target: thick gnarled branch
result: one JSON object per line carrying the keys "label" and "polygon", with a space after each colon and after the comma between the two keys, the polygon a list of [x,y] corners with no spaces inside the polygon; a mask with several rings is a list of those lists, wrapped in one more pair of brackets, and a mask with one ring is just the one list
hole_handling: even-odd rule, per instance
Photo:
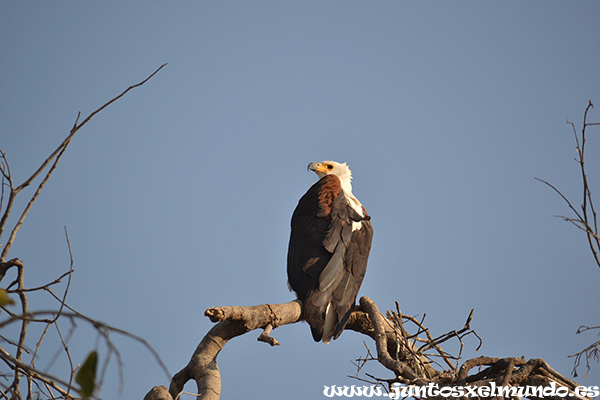
{"label": "thick gnarled branch", "polygon": [[[198,345],[187,366],[175,375],[171,382],[169,391],[172,399],[177,398],[186,383],[190,380],[196,380],[200,399],[218,399],[220,395],[221,381],[216,358],[227,342],[232,339],[256,329],[265,329],[258,340],[269,342],[269,337],[272,345],[276,340],[269,335],[270,331],[279,326],[295,323],[301,320],[301,303],[298,300],[283,304],[266,304],[250,307],[233,306],[229,307],[216,307],[207,309],[205,313],[213,322],[219,322],[207,334]],[[157,389],[147,394],[146,399],[168,399],[168,397],[151,397],[157,395],[164,396],[167,392]]]}
{"label": "thick gnarled branch", "polygon": [[[359,306],[351,315],[346,328],[371,337],[376,342],[377,356],[369,360],[376,360],[395,374],[392,379],[376,379],[377,383],[413,385],[425,385],[433,383],[443,386],[456,386],[460,385],[489,386],[492,382],[500,386],[523,386],[527,385],[548,386],[553,383],[566,388],[571,394],[578,385],[550,368],[545,361],[540,359],[506,358],[478,357],[464,362],[461,366],[449,362],[450,369],[440,370],[434,368],[435,362],[430,354],[425,354],[424,349],[436,349],[440,357],[444,356],[449,359],[448,354],[441,349],[440,344],[453,337],[461,341],[462,337],[473,332],[469,326],[472,316],[471,311],[464,328],[433,338],[423,324],[413,317],[402,315],[397,306],[397,312],[384,316],[373,301],[367,297],[361,297]],[[279,326],[301,321],[301,304],[298,300],[283,304],[266,304],[250,307],[238,306],[209,308],[205,313],[216,324],[205,336],[195,350],[188,364],[172,378],[169,390],[162,386],[155,387],[145,396],[144,400],[172,400],[178,398],[187,382],[194,379],[197,383],[199,399],[219,400],[221,381],[216,358],[229,340],[257,329],[264,329],[259,340],[272,344],[275,339],[270,336],[270,332]],[[418,330],[416,334],[409,334],[402,324],[403,319],[414,322]],[[424,342],[419,348],[416,342]],[[478,371],[471,374],[474,369]]]}

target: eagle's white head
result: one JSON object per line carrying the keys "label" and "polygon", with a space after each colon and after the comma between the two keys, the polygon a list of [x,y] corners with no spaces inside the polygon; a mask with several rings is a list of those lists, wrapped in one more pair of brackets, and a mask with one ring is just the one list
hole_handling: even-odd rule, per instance
{"label": "eagle's white head", "polygon": [[333,175],[337,176],[340,180],[343,189],[346,193],[351,194],[352,192],[352,188],[351,184],[352,178],[351,171],[346,163],[339,163],[335,161],[325,161],[321,162],[311,162],[308,166],[308,170],[312,170],[318,175],[319,179],[327,175]]}

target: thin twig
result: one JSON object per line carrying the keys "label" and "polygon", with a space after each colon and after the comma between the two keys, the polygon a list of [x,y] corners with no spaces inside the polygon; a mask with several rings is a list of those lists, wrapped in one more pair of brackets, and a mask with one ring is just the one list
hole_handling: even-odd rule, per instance
{"label": "thin twig", "polygon": [[20,228],[33,204],[46,183],[52,174],[74,135],[96,115],[110,105],[124,96],[130,91],[144,84],[160,71],[160,70],[167,65],[166,63],[162,65],[144,80],[136,84],[129,87],[121,93],[107,102],[87,116],[80,124],[79,124],[80,112],[77,117],[75,123],[68,136],[29,178],[19,186],[11,190],[9,198],[9,203],[0,223],[0,229],[4,227],[5,220],[10,212],[15,196],[23,189],[31,184],[52,161],[53,163],[50,169],[36,191],[18,220],[8,240],[5,245],[0,258],[0,262],[4,261]]}

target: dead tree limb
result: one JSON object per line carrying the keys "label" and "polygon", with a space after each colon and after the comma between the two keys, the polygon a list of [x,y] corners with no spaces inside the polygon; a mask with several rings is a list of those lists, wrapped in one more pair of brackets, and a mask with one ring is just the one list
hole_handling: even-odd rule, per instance
{"label": "dead tree limb", "polygon": [[271,330],[279,326],[295,323],[301,319],[301,304],[298,300],[283,304],[267,304],[251,307],[241,307],[237,306],[209,308],[204,314],[214,322],[218,322],[202,340],[194,352],[188,365],[175,375],[172,380],[169,391],[173,399],[178,397],[186,383],[192,379],[197,382],[199,399],[218,399],[220,395],[221,383],[219,370],[217,365],[216,358],[227,342],[235,337],[239,336],[256,329],[265,329],[260,340],[265,341],[265,337],[270,337],[267,332],[267,327]]}
{"label": "dead tree limb", "polygon": [[[403,325],[415,319],[402,314],[398,311],[389,318],[382,314],[375,303],[367,297],[361,297],[359,305],[350,318],[345,328],[371,337],[376,343],[377,355],[370,357],[360,364],[361,369],[367,361],[377,361],[394,374],[391,379],[381,379],[370,376],[376,383],[388,385],[390,391],[396,385],[426,386],[432,384],[448,387],[463,385],[476,386],[488,386],[492,385],[508,387],[523,386],[543,386],[557,385],[572,395],[579,385],[553,370],[543,359],[526,360],[522,358],[509,357],[505,358],[479,357],[464,361],[462,365],[449,363],[447,369],[435,369],[435,357],[451,357],[439,345],[453,337],[459,339],[472,332],[469,326],[472,316],[472,311],[463,329],[432,338],[422,321],[417,323],[417,333],[410,334]],[[301,320],[301,304],[298,300],[283,304],[267,304],[250,307],[237,306],[210,308],[204,313],[214,322],[218,322],[205,336],[195,350],[188,364],[172,378],[169,390],[162,386],[156,386],[145,396],[144,400],[170,400],[177,399],[188,381],[195,380],[198,388],[198,399],[219,400],[221,381],[216,358],[229,340],[256,329],[264,329],[263,335],[270,337],[269,332],[279,326],[295,323]],[[426,354],[423,349],[437,349],[438,354]],[[416,347],[416,342],[424,342],[426,346]],[[535,393],[527,398],[537,399]]]}

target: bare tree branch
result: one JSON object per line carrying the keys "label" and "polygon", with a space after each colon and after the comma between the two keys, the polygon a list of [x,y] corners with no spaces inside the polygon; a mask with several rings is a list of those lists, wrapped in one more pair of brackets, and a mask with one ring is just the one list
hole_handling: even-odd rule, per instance
{"label": "bare tree branch", "polygon": [[[577,369],[580,365],[583,359],[585,358],[586,368],[585,377],[587,378],[589,372],[591,368],[590,364],[590,360],[595,360],[596,362],[600,362],[600,340],[597,340],[579,352],[569,356],[575,358],[574,363],[572,374],[574,377],[578,377]],[[587,326],[580,326],[576,333],[580,334],[587,331],[597,330],[600,331],[600,326],[589,327]]]}
{"label": "bare tree branch", "polygon": [[218,399],[220,395],[221,380],[216,358],[227,342],[233,338],[256,329],[263,329],[270,325],[273,329],[279,326],[295,323],[301,319],[301,304],[298,300],[283,304],[267,304],[251,307],[241,307],[237,306],[209,308],[204,314],[214,322],[218,322],[201,341],[187,366],[177,373],[172,379],[169,392],[173,398],[177,398],[186,383],[193,378],[197,383],[199,398],[204,399]]}
{"label": "bare tree branch", "polygon": [[28,203],[12,231],[10,236],[4,247],[0,258],[0,262],[4,262],[15,238],[30,209],[48,180],[52,174],[75,134],[97,114],[116,101],[123,97],[130,91],[144,84],[160,71],[160,70],[167,65],[166,63],[162,65],[144,80],[136,84],[129,87],[120,94],[110,100],[87,116],[81,123],[78,123],[81,113],[78,114],[74,125],[69,134],[66,138],[29,178],[16,188],[13,187],[7,160],[3,152],[1,157],[6,165],[6,171],[2,170],[3,176],[10,181],[10,189],[9,202],[3,216],[0,220],[0,234],[1,236],[7,218],[11,211],[12,205],[17,194],[23,189],[31,184],[35,180],[52,161],[52,165],[36,191]]}
{"label": "bare tree branch", "polygon": [[[552,189],[564,200],[568,207],[576,217],[557,215],[554,216],[572,224],[577,228],[585,232],[588,245],[597,266],[600,267],[600,239],[598,227],[598,220],[588,179],[585,161],[585,152],[587,140],[587,128],[591,126],[600,126],[600,123],[588,123],[588,113],[594,107],[591,99],[584,111],[583,124],[580,135],[578,132],[574,123],[568,120],[566,121],[571,127],[576,144],[577,157],[575,159],[579,166],[582,184],[582,196],[580,212],[562,192],[553,185],[543,179],[535,178]],[[575,358],[572,374],[574,377],[578,377],[577,369],[580,365],[583,357],[585,357],[586,365],[586,378],[590,368],[590,358],[600,362],[600,353],[598,349],[600,345],[600,341],[595,342],[578,353],[569,356]],[[583,332],[582,327],[576,332],[579,333]]]}
{"label": "bare tree branch", "polygon": [[557,188],[545,180],[538,178],[535,179],[545,184],[555,191],[565,202],[576,217],[556,216],[567,222],[569,222],[586,233],[588,244],[597,265],[600,268],[600,239],[598,227],[597,213],[595,209],[589,184],[585,161],[585,151],[587,140],[587,128],[590,126],[598,126],[600,123],[590,123],[587,121],[589,112],[594,106],[590,100],[585,110],[583,120],[583,125],[580,134],[578,133],[574,123],[567,119],[567,124],[571,126],[576,144],[577,158],[574,159],[579,165],[580,172],[582,183],[582,197],[580,209],[579,211],[567,197]]}
{"label": "bare tree branch", "polygon": [[[438,349],[437,357],[448,354],[439,345],[452,337],[461,338],[472,331],[470,327],[472,312],[467,319],[464,328],[433,338],[423,323],[400,313],[398,305],[396,312],[387,314],[393,319],[385,317],[371,299],[362,296],[359,308],[352,313],[346,328],[367,335],[375,341],[377,352],[375,357],[367,347],[367,356],[358,360],[355,364],[360,371],[369,361],[377,361],[393,373],[393,377],[387,379],[377,378],[369,374],[370,381],[357,376],[353,377],[377,385],[387,385],[391,391],[392,384],[423,385],[435,383],[441,386],[473,385],[486,387],[492,383],[505,386],[520,386],[533,385],[547,387],[553,383],[565,388],[572,395],[578,385],[550,368],[544,360],[539,359],[507,358],[479,357],[467,360],[461,366],[450,363],[451,369],[435,370],[432,356],[423,352],[423,348]],[[298,322],[301,317],[301,305],[299,300],[284,304],[267,304],[250,307],[239,306],[210,308],[204,313],[214,322],[219,322],[204,337],[194,352],[189,363],[172,378],[169,391],[163,386],[156,386],[146,394],[144,400],[176,400],[189,380],[197,381],[199,399],[218,400],[220,395],[221,381],[216,358],[229,340],[256,329],[275,328],[282,325]],[[404,322],[397,323],[396,317],[415,323],[419,331],[411,336],[404,328]],[[417,338],[426,345],[419,348],[414,344]]]}
{"label": "bare tree branch", "polygon": [[[128,88],[91,113],[80,122],[81,113],[78,114],[74,124],[66,138],[41,164],[37,170],[21,184],[15,187],[12,177],[11,169],[6,154],[0,148],[0,176],[1,182],[0,205],[0,238],[1,238],[19,193],[34,182],[35,178],[42,177],[37,189],[27,202],[4,244],[0,244],[0,282],[10,268],[17,267],[16,280],[6,286],[5,294],[16,294],[20,303],[20,312],[15,312],[2,305],[0,307],[8,318],[0,321],[0,328],[20,322],[17,339],[0,336],[0,341],[14,348],[14,355],[0,346],[0,360],[10,368],[11,373],[3,373],[4,380],[11,380],[8,384],[0,383],[0,392],[3,396],[18,400],[23,399],[22,388],[26,388],[28,400],[44,395],[48,398],[69,398],[82,397],[83,393],[74,387],[74,378],[78,367],[73,360],[68,343],[76,328],[75,320],[85,320],[99,335],[108,350],[99,379],[93,382],[97,391],[101,385],[111,357],[115,357],[120,369],[123,364],[118,350],[108,335],[115,332],[141,342],[155,357],[157,362],[169,377],[167,369],[156,352],[144,339],[81,314],[68,305],[66,301],[74,268],[74,262],[69,237],[65,227],[65,234],[70,260],[69,270],[53,281],[37,287],[27,287],[25,283],[25,266],[18,258],[6,259],[20,229],[33,205],[53,173],[75,134],[96,115],[132,90],[144,84],[160,71],[167,64],[163,64],[144,80]],[[36,366],[36,357],[52,326],[56,332],[60,346],[50,365],[57,359],[59,354],[65,354],[70,372],[68,379],[57,378],[39,370]],[[32,292],[43,292],[50,294],[51,300],[58,302],[57,309],[46,311],[31,311],[27,295]],[[30,324],[45,324],[32,352],[27,349],[28,332]],[[71,330],[65,335],[58,323],[65,318],[71,321]],[[53,289],[57,285],[66,277],[68,278],[62,294],[56,294]],[[24,359],[25,354],[31,355],[26,363]],[[5,189],[9,197],[5,205]],[[23,376],[27,379],[26,383],[22,382]]]}

